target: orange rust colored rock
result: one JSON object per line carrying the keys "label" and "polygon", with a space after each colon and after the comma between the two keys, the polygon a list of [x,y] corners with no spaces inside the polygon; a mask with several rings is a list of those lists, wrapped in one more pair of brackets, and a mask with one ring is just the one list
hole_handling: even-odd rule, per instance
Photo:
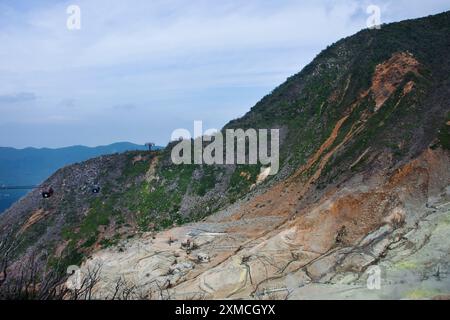
{"label": "orange rust colored rock", "polygon": [[404,86],[403,91],[403,95],[405,95],[411,92],[414,87],[415,84],[414,81],[410,81]]}
{"label": "orange rust colored rock", "polygon": [[27,229],[41,220],[47,216],[48,216],[49,212],[44,211],[42,208],[37,210],[28,218],[28,219],[24,225],[23,225],[19,231],[19,234],[21,234],[27,230]]}
{"label": "orange rust colored rock", "polygon": [[[410,72],[417,74],[419,73],[419,62],[414,58],[412,54],[405,52],[396,53],[388,60],[376,66],[375,72],[372,79],[371,91],[375,100],[376,105],[374,111],[378,111],[397,88],[403,80],[406,74]],[[412,90],[414,83],[411,81],[406,84],[403,92],[406,94]]]}

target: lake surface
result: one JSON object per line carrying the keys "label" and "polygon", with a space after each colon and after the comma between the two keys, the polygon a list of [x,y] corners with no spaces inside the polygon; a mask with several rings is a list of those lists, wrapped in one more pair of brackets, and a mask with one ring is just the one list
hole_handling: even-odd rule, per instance
{"label": "lake surface", "polygon": [[0,215],[14,203],[27,194],[30,190],[0,190]]}

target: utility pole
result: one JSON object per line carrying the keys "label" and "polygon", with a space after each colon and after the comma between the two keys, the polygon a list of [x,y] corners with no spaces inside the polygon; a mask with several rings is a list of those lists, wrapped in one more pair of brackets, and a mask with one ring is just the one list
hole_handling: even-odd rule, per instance
{"label": "utility pole", "polygon": [[152,142],[148,142],[144,144],[148,147],[149,151],[152,151],[152,149],[155,145],[156,144]]}

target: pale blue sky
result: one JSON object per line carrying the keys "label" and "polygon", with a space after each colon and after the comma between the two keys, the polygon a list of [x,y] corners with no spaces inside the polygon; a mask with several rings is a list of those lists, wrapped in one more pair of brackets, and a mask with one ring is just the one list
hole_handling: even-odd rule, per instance
{"label": "pale blue sky", "polygon": [[[247,0],[223,1],[131,0],[127,1],[107,0],[54,1],[0,0],[0,146],[15,146],[56,147],[77,144],[93,146],[121,141],[142,143],[150,139],[164,146],[175,128],[186,128],[192,130],[193,120],[203,120],[205,128],[219,128],[232,119],[243,115],[261,98],[288,77],[300,70],[328,45],[366,27],[366,9],[369,4],[380,5],[382,23],[434,14],[450,9],[449,0],[317,1],[265,1]],[[76,3],[81,9],[81,30],[71,31],[66,28],[66,7]]]}

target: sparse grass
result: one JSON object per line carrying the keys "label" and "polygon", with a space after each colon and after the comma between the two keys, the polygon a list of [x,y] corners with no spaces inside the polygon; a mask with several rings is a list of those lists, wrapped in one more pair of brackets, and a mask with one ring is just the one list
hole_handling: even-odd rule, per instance
{"label": "sparse grass", "polygon": [[397,268],[406,270],[410,270],[417,269],[418,267],[416,263],[412,261],[401,261],[395,264],[396,269]]}
{"label": "sparse grass", "polygon": [[250,187],[255,183],[258,175],[259,175],[261,166],[260,164],[256,165],[238,165],[232,175],[230,181],[229,189],[229,193],[233,196],[241,196],[245,193],[249,191]]}
{"label": "sparse grass", "polygon": [[120,240],[120,236],[119,234],[115,234],[112,238],[105,238],[100,241],[100,246],[101,244],[102,248],[105,248],[117,245],[118,244]]}
{"label": "sparse grass", "polygon": [[[128,180],[142,175],[146,173],[149,168],[151,160],[152,157],[144,152],[140,153],[130,153],[128,154],[127,165],[126,165],[122,174],[122,179],[124,180]],[[143,159],[139,161],[137,161],[133,163],[133,159],[137,156],[140,156],[138,155],[143,155]]]}
{"label": "sparse grass", "polygon": [[158,182],[155,181],[150,184],[148,182],[144,182],[128,190],[125,196],[127,200],[129,210],[138,213],[138,225],[144,231],[148,230],[149,224],[154,224],[156,229],[165,228],[176,222],[181,222],[178,212],[182,198],[186,192],[189,184],[192,180],[192,176],[194,169],[194,165],[182,165],[176,166],[175,165],[158,170],[161,178]]}

